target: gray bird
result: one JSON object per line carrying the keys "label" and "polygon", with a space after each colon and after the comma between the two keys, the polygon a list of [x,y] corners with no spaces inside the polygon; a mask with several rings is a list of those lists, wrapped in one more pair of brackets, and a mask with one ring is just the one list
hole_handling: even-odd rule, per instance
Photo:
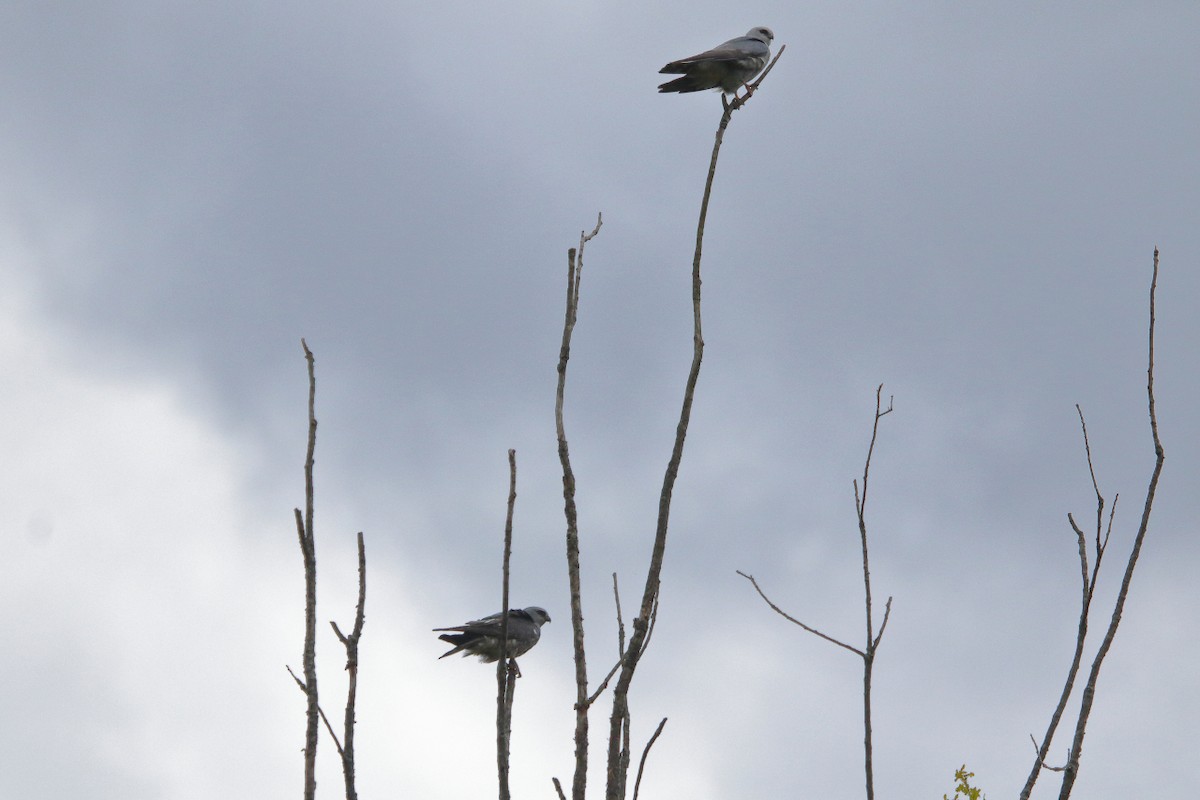
{"label": "gray bird", "polygon": [[[453,633],[444,633],[438,638],[455,646],[438,658],[444,658],[464,650],[464,656],[476,655],[485,663],[495,663],[501,656],[500,640],[502,624],[502,613],[497,613],[459,626],[432,629],[436,632],[447,631]],[[507,653],[508,658],[515,658],[529,651],[540,639],[542,625],[551,621],[549,614],[542,607],[530,607],[523,609],[513,609],[508,612]]]}
{"label": "gray bird", "polygon": [[661,69],[659,73],[684,75],[658,86],[660,93],[672,92],[687,93],[719,88],[725,94],[734,94],[765,67],[770,58],[770,45],[774,37],[772,30],[762,26],[753,28],[744,36],[732,39],[708,51],[669,63]]}

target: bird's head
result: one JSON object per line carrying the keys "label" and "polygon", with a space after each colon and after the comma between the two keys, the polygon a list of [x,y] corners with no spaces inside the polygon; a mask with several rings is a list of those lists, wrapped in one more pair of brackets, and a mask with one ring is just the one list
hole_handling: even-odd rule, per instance
{"label": "bird's head", "polygon": [[534,622],[540,627],[544,624],[551,621],[550,616],[546,610],[540,607],[528,607],[523,610],[530,618]]}
{"label": "bird's head", "polygon": [[770,28],[763,26],[753,28],[746,34],[747,38],[758,39],[769,46],[772,42],[774,38],[773,32]]}

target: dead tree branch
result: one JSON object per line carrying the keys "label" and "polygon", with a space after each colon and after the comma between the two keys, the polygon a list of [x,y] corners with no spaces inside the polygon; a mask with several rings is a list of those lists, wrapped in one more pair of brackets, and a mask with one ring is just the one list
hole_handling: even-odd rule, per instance
{"label": "dead tree branch", "polygon": [[[681,461],[704,350],[701,319],[701,264],[706,218],[723,137],[733,112],[742,107],[752,95],[752,91],[743,97],[728,103],[722,94],[723,113],[717,129],[699,214],[692,267],[693,357],[686,384],[674,443],[665,473],[660,498],[655,537],[638,615],[633,620],[633,629],[613,694],[613,708],[610,721],[607,767],[606,800],[624,800],[629,763],[628,730],[630,719],[628,696],[633,677],[646,647],[652,617],[659,599],[660,579],[665,553],[672,496]],[[758,87],[786,48],[782,46],[775,59],[751,87]]]}
{"label": "dead tree branch", "polygon": [[633,800],[637,800],[639,795],[640,785],[648,755],[650,750],[661,734],[667,721],[665,716],[657,727],[655,731],[648,741],[644,749],[640,760],[635,782],[635,787]]}
{"label": "dead tree branch", "polygon": [[305,745],[304,751],[305,761],[304,800],[314,800],[316,788],[315,771],[320,710],[319,705],[315,653],[316,627],[316,565],[313,520],[314,498],[313,468],[317,426],[315,415],[315,358],[303,338],[302,347],[306,358],[309,381],[308,406],[308,433],[305,466],[305,510],[302,518],[300,509],[294,509],[305,571],[305,639],[303,656],[304,688],[307,699]]}
{"label": "dead tree branch", "polygon": [[[323,710],[318,704],[319,715],[332,739],[340,755],[343,751],[342,745]],[[296,675],[289,665],[285,665],[285,667],[301,691],[307,696],[307,688],[305,682]]]}
{"label": "dead tree branch", "polygon": [[568,274],[565,318],[558,365],[555,413],[559,457],[563,474],[564,511],[566,519],[566,552],[569,581],[576,687],[575,768],[572,786],[572,800],[585,800],[588,757],[588,711],[591,701],[588,694],[580,573],[580,557],[575,478],[571,464],[563,414],[567,365],[570,357],[571,341],[578,314],[580,286],[585,245],[598,234],[602,224],[602,215],[598,214],[597,224],[590,234],[581,233],[578,248],[568,250]]}
{"label": "dead tree branch", "polygon": [[874,800],[873,775],[873,756],[871,706],[872,676],[876,651],[890,616],[892,597],[886,602],[884,619],[876,636],[873,629],[871,584],[869,566],[867,526],[865,516],[870,466],[877,437],[880,418],[894,411],[891,397],[887,409],[881,412],[881,396],[883,385],[877,387],[875,413],[871,439],[863,471],[861,496],[857,482],[855,482],[855,496],[862,551],[862,562],[865,592],[866,628],[866,647],[863,655],[864,667],[864,745],[866,790],[867,800]]}
{"label": "dead tree branch", "polygon": [[595,702],[607,687],[613,677],[621,666],[625,655],[625,628],[621,609],[617,577],[617,573],[613,572],[613,588],[616,614],[618,626],[618,660],[586,701],[589,706]]}
{"label": "dead tree branch", "polygon": [[516,497],[516,451],[511,448],[508,452],[509,471],[510,476],[505,528],[502,571],[502,603],[500,641],[500,657],[497,662],[497,762],[500,800],[510,800],[509,778],[509,762],[511,731],[511,711],[515,690],[516,664],[509,659],[507,651],[510,599],[509,595],[513,521]]}
{"label": "dead tree branch", "polygon": [[1040,745],[1034,740],[1036,755],[1029,775],[1020,795],[1021,800],[1028,800],[1042,769],[1062,773],[1063,779],[1060,789],[1060,800],[1068,799],[1078,774],[1083,740],[1094,699],[1097,680],[1102,663],[1110,649],[1120,622],[1136,565],[1147,531],[1152,508],[1165,457],[1158,431],[1154,391],[1154,355],[1156,316],[1156,296],[1159,267],[1159,251],[1154,251],[1149,300],[1147,359],[1147,399],[1151,438],[1155,454],[1155,462],[1147,489],[1142,515],[1106,634],[1093,660],[1083,693],[1072,744],[1064,767],[1050,767],[1045,760],[1080,671],[1090,616],[1090,610],[1101,565],[1112,531],[1119,494],[1115,496],[1106,522],[1104,515],[1105,501],[1099,489],[1085,417],[1077,404],[1088,469],[1096,499],[1094,535],[1095,560],[1089,571],[1087,537],[1072,514],[1068,514],[1068,521],[1077,538],[1081,575],[1081,606],[1074,654],[1060,696]]}
{"label": "dead tree branch", "polygon": [[781,616],[812,634],[859,656],[864,664],[863,686],[864,712],[864,763],[867,799],[873,800],[873,754],[871,708],[872,679],[875,656],[890,617],[892,596],[886,600],[884,617],[877,633],[873,625],[873,607],[870,577],[866,509],[869,473],[881,418],[894,411],[891,398],[887,409],[882,409],[881,400],[882,384],[877,387],[875,410],[871,437],[860,485],[858,481],[854,481],[855,503],[861,545],[865,598],[866,640],[864,648],[860,649],[828,635],[788,614],[768,598],[753,576],[738,570],[737,574],[747,579],[769,607]]}
{"label": "dead tree branch", "polygon": [[[1042,768],[1062,773],[1066,767],[1052,768],[1044,763],[1067,704],[1072,693],[1082,660],[1089,623],[1091,604],[1107,538],[1102,543],[1100,536],[1104,509],[1106,502],[1101,492],[1096,478],[1086,423],[1081,407],[1077,403],[1076,408],[1080,421],[1087,463],[1096,499],[1096,557],[1089,573],[1087,537],[1070,512],[1067,516],[1069,524],[1076,535],[1081,572],[1081,605],[1074,654],[1061,692],[1040,747],[1035,742],[1036,758],[1019,800],[1028,800]],[[1115,512],[1115,502],[1109,518]]]}
{"label": "dead tree branch", "polygon": [[793,617],[784,611],[771,600],[767,596],[761,588],[753,575],[737,570],[737,574],[750,581],[759,595],[768,605],[775,612],[789,621],[807,631],[831,643],[846,649],[861,657],[865,655],[863,651],[855,647],[830,636],[816,629]]}
{"label": "dead tree branch", "polygon": [[347,656],[348,687],[344,721],[344,731],[345,747],[340,746],[334,736],[342,762],[346,796],[346,800],[357,800],[355,774],[354,751],[358,666],[358,649],[365,620],[366,574],[365,544],[361,530],[357,535],[359,588],[354,625],[349,636],[343,634],[335,621],[330,622],[335,634],[345,647]]}
{"label": "dead tree branch", "polygon": [[1098,651],[1093,659],[1087,683],[1084,689],[1069,758],[1065,768],[1059,798],[1065,800],[1069,798],[1078,774],[1083,741],[1087,724],[1094,701],[1096,686],[1101,666],[1111,647],[1120,623],[1135,569],[1148,528],[1154,501],[1165,458],[1165,452],[1159,436],[1154,393],[1154,368],[1157,282],[1159,271],[1159,252],[1155,247],[1149,298],[1148,341],[1147,350],[1147,403],[1151,438],[1155,454],[1155,462],[1148,484],[1142,514],[1107,631]]}

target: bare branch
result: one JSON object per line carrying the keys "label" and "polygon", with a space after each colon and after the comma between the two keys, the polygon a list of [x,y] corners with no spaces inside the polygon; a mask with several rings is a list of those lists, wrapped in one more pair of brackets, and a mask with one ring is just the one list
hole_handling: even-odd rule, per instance
{"label": "bare branch", "polygon": [[590,706],[595,702],[607,687],[613,677],[623,664],[623,658],[617,661],[607,674],[603,680],[591,695],[587,699],[587,705]]}
{"label": "bare branch", "polygon": [[1036,761],[1040,769],[1056,772],[1063,772],[1066,767],[1054,767],[1044,763],[1035,738],[1030,733],[1030,738],[1034,748],[1035,752]]}
{"label": "bare branch", "polygon": [[1068,520],[1071,527],[1076,534],[1078,546],[1078,550],[1082,577],[1082,588],[1085,606],[1092,591],[1092,586],[1088,571],[1088,566],[1087,545],[1086,536],[1080,527],[1076,522],[1072,514],[1068,512]]}
{"label": "bare branch", "polygon": [[888,596],[883,620],[877,634],[873,626],[873,607],[869,563],[868,532],[865,516],[871,463],[878,435],[880,419],[894,411],[894,397],[890,397],[887,409],[882,408],[882,383],[877,388],[872,431],[861,480],[861,488],[858,480],[853,481],[856,514],[860,536],[864,587],[866,638],[863,650],[827,635],[789,615],[768,598],[754,577],[739,570],[738,574],[749,580],[762,599],[777,613],[806,631],[858,655],[863,662],[864,771],[867,800],[874,799],[871,705],[872,679],[875,656],[889,621],[893,598]]}
{"label": "bare branch", "polygon": [[500,800],[510,800],[509,763],[511,728],[511,711],[517,671],[515,661],[510,661],[507,651],[510,597],[509,590],[513,521],[516,496],[516,450],[508,449],[508,457],[510,478],[505,527],[502,567],[502,603],[500,639],[500,657],[497,664],[497,762]]}
{"label": "bare branch", "polygon": [[[674,445],[664,475],[654,542],[639,611],[633,622],[633,631],[613,694],[613,709],[610,720],[607,768],[606,800],[621,800],[625,799],[628,764],[628,745],[622,747],[622,727],[627,741],[629,716],[628,693],[642,654],[660,589],[660,579],[665,553],[672,497],[681,462],[704,350],[701,310],[701,266],[706,218],[723,137],[734,111],[745,103],[745,98],[727,104],[722,96],[724,110],[717,129],[699,213],[692,266],[693,356],[686,383]],[[756,88],[769,69],[755,83]],[[782,46],[776,60],[783,51]]]}
{"label": "bare branch", "polygon": [[305,574],[305,640],[303,657],[304,685],[307,698],[305,746],[305,769],[304,792],[305,800],[314,800],[316,788],[316,759],[318,739],[318,717],[324,717],[319,707],[315,652],[316,630],[316,564],[313,520],[314,500],[313,472],[317,425],[315,414],[315,357],[302,338],[302,347],[306,358],[309,382],[308,403],[308,432],[305,465],[305,512],[302,520],[298,508],[296,514]]}
{"label": "bare branch", "polygon": [[[342,745],[337,736],[323,710],[318,704],[318,710],[320,718],[324,723],[328,732],[333,740],[336,748],[341,756],[343,753]],[[284,665],[293,678],[300,689],[307,695],[307,688],[305,684],[294,672],[289,665]]]}
{"label": "bare branch", "polygon": [[737,574],[750,581],[761,598],[778,614],[806,631],[834,644],[850,651],[861,657],[866,657],[864,651],[836,639],[796,619],[783,610],[767,597],[753,576],[737,570]]}
{"label": "bare branch", "polygon": [[342,761],[344,781],[347,800],[356,800],[357,796],[355,776],[355,754],[354,745],[356,718],[357,681],[358,671],[358,648],[365,620],[366,574],[365,546],[362,532],[357,533],[359,590],[354,625],[349,636],[344,635],[334,620],[330,623],[336,635],[345,647],[347,655],[348,689],[344,720],[345,748],[338,744],[338,750]]}
{"label": "bare branch", "polygon": [[880,419],[893,411],[895,397],[889,397],[889,407],[882,411],[881,399],[883,384],[879,384],[876,393],[876,402],[870,443],[864,464],[861,495],[855,482],[855,500],[861,544],[865,600],[866,634],[866,648],[863,654],[864,668],[863,710],[864,714],[864,763],[867,800],[874,800],[873,776],[872,711],[871,700],[873,668],[875,653],[884,631],[891,607],[891,597],[887,600],[884,623],[876,636],[873,627],[873,606],[869,565],[868,534],[865,514],[868,494],[868,484],[870,468],[878,433]]}
{"label": "bare branch", "polygon": [[889,596],[885,606],[885,615],[880,628],[872,644],[872,650],[877,649],[884,633],[889,619],[892,601],[892,596]]}
{"label": "bare branch", "polygon": [[640,760],[635,782],[635,788],[633,796],[633,800],[637,800],[639,795],[640,785],[648,755],[650,750],[660,735],[668,719],[664,717],[657,727],[654,733],[647,742]]}
{"label": "bare branch", "polygon": [[642,644],[641,651],[644,654],[648,648],[655,630],[657,621],[657,614],[659,607],[660,598],[656,595],[652,608],[649,623],[647,627],[646,634]]}
{"label": "bare branch", "polygon": [[602,225],[602,214],[598,214],[597,224],[590,234],[581,233],[578,248],[568,250],[568,274],[565,316],[558,366],[555,413],[558,450],[563,477],[564,512],[566,520],[566,550],[570,595],[576,690],[575,765],[572,787],[572,800],[585,800],[588,758],[588,708],[591,702],[588,696],[580,569],[580,557],[575,476],[571,465],[563,412],[567,369],[573,332],[578,315],[584,249],[587,243],[598,234]]}
{"label": "bare branch", "polygon": [[1147,362],[1147,385],[1148,413],[1156,460],[1147,489],[1142,516],[1105,637],[1093,660],[1088,680],[1084,688],[1072,744],[1065,767],[1053,768],[1044,763],[1080,669],[1092,601],[1101,563],[1111,534],[1119,494],[1115,495],[1106,526],[1103,517],[1104,502],[1096,478],[1085,421],[1081,410],[1076,406],[1079,413],[1089,471],[1097,500],[1095,543],[1096,558],[1089,577],[1085,535],[1072,516],[1067,517],[1079,543],[1081,570],[1084,584],[1075,652],[1060,697],[1040,746],[1034,740],[1037,756],[1020,796],[1021,800],[1028,800],[1043,768],[1064,773],[1059,800],[1066,800],[1070,795],[1078,772],[1086,726],[1094,700],[1095,689],[1101,665],[1111,646],[1122,615],[1135,567],[1148,527],[1152,506],[1164,460],[1164,452],[1158,433],[1153,386],[1154,377],[1155,307],[1159,261],[1159,253],[1155,248],[1149,302]]}
{"label": "bare branch", "polygon": [[612,573],[613,581],[613,588],[615,607],[618,626],[618,644],[619,654],[623,659],[625,651],[626,636],[621,607],[618,585],[617,572]]}
{"label": "bare branch", "polygon": [[619,594],[617,584],[617,574],[613,572],[613,584],[618,626],[618,638],[619,656],[617,661],[591,695],[587,698],[586,703],[589,707],[595,702],[607,687],[611,680],[623,663],[625,652],[625,630],[621,611]]}
{"label": "bare branch", "polygon": [[1095,694],[1100,668],[1111,647],[1120,623],[1133,575],[1148,528],[1152,509],[1166,454],[1158,433],[1154,389],[1154,357],[1156,310],[1156,295],[1159,267],[1159,253],[1156,247],[1154,252],[1152,278],[1150,289],[1147,358],[1147,382],[1148,414],[1155,455],[1155,463],[1149,480],[1141,519],[1126,566],[1121,585],[1106,634],[1093,660],[1088,680],[1082,695],[1081,705],[1068,761],[1064,773],[1059,798],[1065,800],[1069,798],[1078,773],[1083,741]]}
{"label": "bare branch", "polygon": [[553,777],[552,782],[555,788],[559,800],[566,800],[560,781],[557,777]]}
{"label": "bare branch", "polygon": [[1086,426],[1086,422],[1080,404],[1076,404],[1077,413],[1080,420],[1085,449],[1085,453],[1090,475],[1096,497],[1101,497],[1101,494],[1095,472],[1090,446],[1090,442]]}
{"label": "bare branch", "polygon": [[1099,539],[1099,532],[1097,535],[1097,545],[1098,561],[1102,556],[1108,543],[1115,517],[1115,513],[1119,500],[1120,496],[1118,492],[1114,497],[1113,503],[1110,511],[1108,523],[1104,533],[1103,541]]}

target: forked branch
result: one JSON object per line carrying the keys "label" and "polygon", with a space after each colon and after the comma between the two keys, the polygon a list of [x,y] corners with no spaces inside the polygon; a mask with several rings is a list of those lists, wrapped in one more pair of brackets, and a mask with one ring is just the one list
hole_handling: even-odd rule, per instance
{"label": "forked branch", "polygon": [[347,699],[344,717],[344,732],[345,746],[338,744],[336,735],[334,740],[342,761],[346,800],[356,800],[357,796],[355,774],[355,751],[354,747],[356,719],[357,682],[359,661],[358,650],[365,619],[366,573],[365,547],[363,534],[360,530],[357,535],[359,588],[354,625],[349,636],[343,634],[335,621],[330,622],[336,635],[346,649],[347,658],[348,686]]}
{"label": "forked branch", "polygon": [[1083,741],[1087,724],[1094,701],[1096,687],[1101,666],[1111,647],[1120,623],[1136,566],[1147,532],[1154,500],[1165,458],[1165,453],[1158,431],[1154,390],[1154,368],[1157,282],[1159,271],[1159,252],[1155,247],[1149,298],[1149,311],[1147,357],[1147,405],[1151,437],[1155,455],[1155,462],[1148,484],[1140,522],[1128,560],[1108,628],[1093,661],[1083,693],[1069,758],[1065,768],[1059,798],[1065,800],[1069,797],[1078,774]]}
{"label": "forked branch", "polygon": [[315,415],[315,357],[302,338],[302,347],[306,358],[309,382],[308,403],[308,433],[305,466],[305,510],[302,517],[300,509],[294,509],[305,574],[305,637],[303,657],[304,680],[302,686],[307,698],[305,746],[304,751],[305,761],[304,800],[314,800],[316,788],[315,772],[318,737],[318,719],[321,715],[318,700],[318,690],[315,655],[316,625],[316,565],[313,521],[314,499],[313,468],[317,426]]}
{"label": "forked branch", "polygon": [[1147,488],[1141,517],[1105,636],[1093,660],[1083,693],[1071,747],[1064,767],[1050,767],[1045,761],[1081,666],[1092,601],[1100,567],[1113,527],[1118,496],[1115,497],[1106,522],[1104,516],[1105,503],[1096,476],[1085,418],[1077,405],[1089,472],[1096,497],[1096,517],[1094,538],[1095,560],[1089,571],[1086,535],[1070,513],[1068,521],[1077,538],[1082,582],[1082,597],[1075,651],[1060,697],[1040,745],[1034,740],[1036,756],[1020,798],[1028,800],[1042,769],[1063,773],[1059,800],[1069,798],[1079,771],[1083,740],[1094,699],[1100,668],[1112,645],[1122,616],[1136,565],[1147,532],[1153,504],[1165,457],[1164,450],[1158,431],[1154,390],[1154,368],[1156,321],[1156,296],[1159,267],[1159,251],[1155,248],[1149,296],[1149,313],[1147,343],[1147,397],[1149,425],[1155,460]]}
{"label": "forked branch", "polygon": [[876,653],[889,620],[893,597],[889,597],[885,605],[885,615],[878,631],[874,630],[866,513],[870,469],[881,419],[893,411],[892,398],[885,410],[881,405],[882,384],[877,387],[876,404],[871,438],[860,483],[854,480],[855,507],[860,535],[865,599],[866,639],[864,647],[860,649],[828,635],[788,614],[768,598],[753,576],[738,570],[737,573],[749,581],[759,595],[776,613],[810,633],[859,656],[863,660],[864,738],[864,764],[867,799],[874,800],[871,704],[873,666]]}

